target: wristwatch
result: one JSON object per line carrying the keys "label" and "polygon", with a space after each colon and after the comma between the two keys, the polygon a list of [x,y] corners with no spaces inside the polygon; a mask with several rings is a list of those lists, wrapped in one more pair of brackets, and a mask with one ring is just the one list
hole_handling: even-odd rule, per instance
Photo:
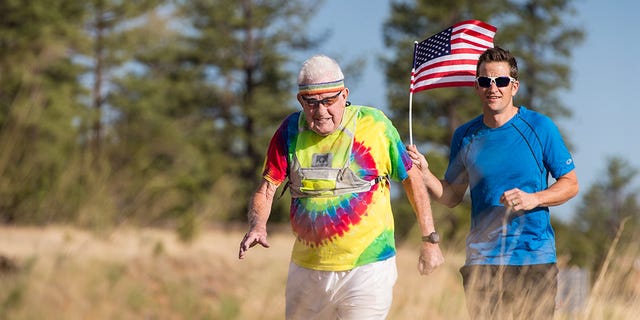
{"label": "wristwatch", "polygon": [[439,234],[435,231],[430,234],[426,236],[422,236],[422,240],[423,242],[427,242],[435,244],[440,243],[440,238]]}

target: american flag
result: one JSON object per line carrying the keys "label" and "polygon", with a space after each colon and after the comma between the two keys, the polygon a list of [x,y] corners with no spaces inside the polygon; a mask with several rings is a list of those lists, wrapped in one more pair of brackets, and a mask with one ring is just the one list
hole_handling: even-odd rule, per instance
{"label": "american flag", "polygon": [[474,86],[476,66],[479,55],[487,49],[493,47],[493,38],[498,28],[478,20],[468,20],[456,24],[414,45],[414,58],[411,79],[410,91],[413,93],[428,89],[445,87],[468,86]]}

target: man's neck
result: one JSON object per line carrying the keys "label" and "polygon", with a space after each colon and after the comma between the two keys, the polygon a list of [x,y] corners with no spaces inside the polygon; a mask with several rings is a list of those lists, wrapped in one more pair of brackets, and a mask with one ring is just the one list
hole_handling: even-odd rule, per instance
{"label": "man's neck", "polygon": [[519,109],[513,105],[511,105],[503,110],[502,112],[485,111],[483,115],[483,121],[485,125],[491,128],[496,128],[500,127],[506,123],[514,117],[517,113]]}

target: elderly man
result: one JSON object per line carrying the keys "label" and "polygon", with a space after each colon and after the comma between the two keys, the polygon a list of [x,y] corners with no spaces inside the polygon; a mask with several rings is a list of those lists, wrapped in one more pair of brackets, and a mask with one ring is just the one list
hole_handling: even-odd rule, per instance
{"label": "elderly man", "polygon": [[383,113],[375,108],[351,105],[347,100],[350,90],[344,86],[344,76],[338,63],[326,56],[317,55],[304,62],[298,76],[299,91],[297,97],[302,107],[302,112],[293,113],[284,120],[270,142],[266,158],[262,181],[252,198],[248,214],[249,230],[240,243],[239,258],[244,259],[248,249],[258,244],[269,248],[266,227],[276,188],[287,179],[291,195],[290,220],[296,239],[293,247],[286,288],[286,319],[385,319],[391,306],[393,289],[397,276],[395,257],[394,222],[390,201],[390,180],[401,181],[418,219],[423,238],[418,266],[420,274],[428,274],[444,262],[433,221],[429,199],[419,171],[413,165],[395,127]]}

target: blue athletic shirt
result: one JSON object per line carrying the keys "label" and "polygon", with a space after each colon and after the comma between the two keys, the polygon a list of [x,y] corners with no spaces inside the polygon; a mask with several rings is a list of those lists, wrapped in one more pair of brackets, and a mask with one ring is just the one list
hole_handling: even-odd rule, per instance
{"label": "blue athletic shirt", "polygon": [[555,124],[546,116],[521,106],[515,116],[500,128],[489,128],[484,124],[482,115],[464,124],[455,131],[450,148],[450,163],[444,178],[451,184],[469,183],[472,202],[471,227],[466,242],[466,265],[482,264],[489,265],[522,265],[556,263],[555,235],[551,225],[548,207],[539,207],[532,210],[512,212],[507,215],[506,209],[500,202],[500,197],[504,192],[513,188],[518,188],[529,193],[538,192],[547,188],[549,175],[556,179],[572,171],[575,167],[573,160]]}

